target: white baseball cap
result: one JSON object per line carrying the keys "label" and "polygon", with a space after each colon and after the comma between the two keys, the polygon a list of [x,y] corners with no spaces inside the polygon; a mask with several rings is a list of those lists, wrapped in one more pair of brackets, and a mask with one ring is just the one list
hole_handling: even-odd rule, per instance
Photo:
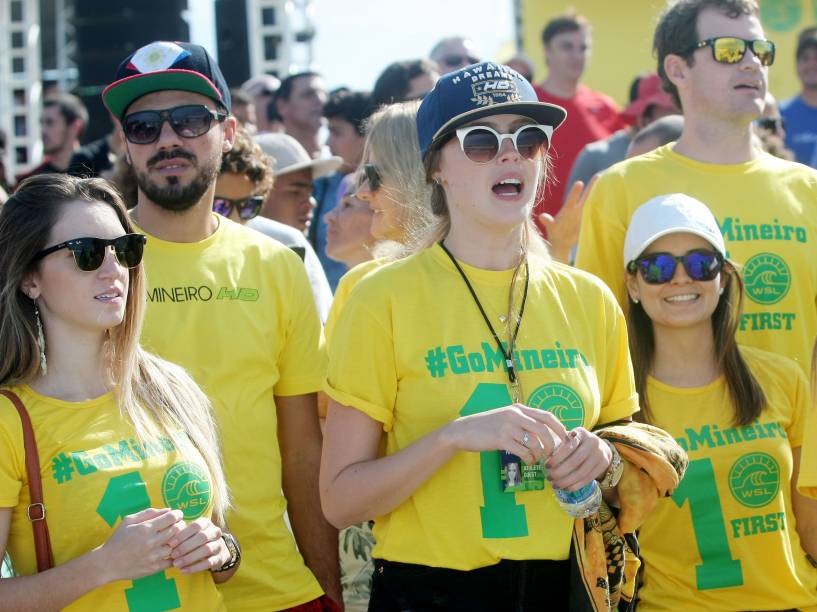
{"label": "white baseball cap", "polygon": [[312,159],[302,145],[291,136],[279,133],[263,133],[254,137],[255,142],[259,144],[264,152],[271,158],[274,177],[311,168],[313,179],[332,173],[342,165],[343,160],[339,155],[325,159]]}
{"label": "white baseball cap", "polygon": [[681,232],[694,234],[708,241],[716,251],[726,258],[726,250],[724,240],[715,217],[709,208],[698,200],[682,193],[674,193],[658,196],[646,202],[635,211],[632,217],[625,237],[623,253],[623,261],[625,270],[629,263],[639,257],[648,246],[664,235]]}

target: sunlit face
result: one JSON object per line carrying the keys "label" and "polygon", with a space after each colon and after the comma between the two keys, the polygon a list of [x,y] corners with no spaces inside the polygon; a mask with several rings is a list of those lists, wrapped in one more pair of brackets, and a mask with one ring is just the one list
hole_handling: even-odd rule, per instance
{"label": "sunlit face", "polygon": [[[258,194],[256,185],[246,174],[230,172],[222,172],[217,178],[215,190],[215,198],[223,197],[232,200],[242,200],[255,195],[264,195]],[[235,222],[246,225],[247,221],[240,218],[237,208],[233,207],[228,218]]]}
{"label": "sunlit face", "polygon": [[[402,242],[404,238],[403,221],[403,208],[398,201],[403,197],[400,191],[389,182],[388,178],[381,170],[380,174],[382,182],[378,189],[372,190],[368,180],[364,175],[361,183],[355,195],[360,200],[368,205],[373,213],[371,228],[371,233],[377,240],[390,240]],[[368,162],[378,167],[377,159],[374,154],[370,154]]]}
{"label": "sunlit face", "polygon": [[278,100],[278,110],[285,123],[294,125],[304,129],[312,129],[317,130],[321,127],[323,110],[328,98],[324,81],[321,77],[312,75],[300,77],[294,80],[288,100]]}
{"label": "sunlit face", "polygon": [[275,177],[273,187],[268,193],[260,214],[266,217],[285,224],[305,232],[311,222],[316,202],[312,196],[313,190],[313,183],[312,170],[308,168],[303,170],[281,174]]}
{"label": "sunlit face", "polygon": [[[150,201],[168,210],[183,211],[197,204],[204,194],[215,182],[220,167],[222,154],[231,148],[235,133],[235,118],[229,117],[222,123],[213,120],[209,132],[194,138],[184,138],[175,133],[168,122],[163,123],[159,138],[155,142],[143,145],[130,143],[121,135],[140,189]],[[172,90],[155,92],[137,99],[127,110],[128,114],[144,110],[163,110],[189,104],[202,104],[215,111],[217,107],[216,103],[206,96],[188,92]]]}
{"label": "sunlit face", "polygon": [[40,119],[41,135],[44,153],[48,155],[52,155],[58,153],[64,148],[73,144],[72,141],[75,135],[63,116],[58,105],[51,105],[43,108]]}
{"label": "sunlit face", "polygon": [[[497,155],[492,161],[480,164],[470,160],[463,152],[458,139],[455,135],[442,147],[439,168],[435,175],[440,180],[445,192],[453,228],[459,223],[475,224],[493,232],[505,229],[510,230],[523,224],[530,213],[535,196],[543,163],[543,158],[525,159],[518,153],[510,139],[504,139]],[[479,119],[467,125],[487,125],[502,134],[513,133],[520,127],[534,122],[529,118],[517,115],[501,114]]]}
{"label": "sunlit face", "polygon": [[[77,267],[73,253],[67,249],[62,249],[46,256],[40,260],[35,270],[24,283],[23,289],[28,296],[36,300],[47,336],[56,334],[65,329],[101,333],[122,323],[124,317],[129,283],[129,271],[118,262],[111,246],[107,251],[102,265],[97,270],[85,272]],[[120,237],[126,233],[114,210],[107,204],[100,202],[75,202],[66,205],[57,223],[52,228],[45,247],[49,247],[72,239],[87,237],[110,239]]]}
{"label": "sunlit face", "polygon": [[375,240],[371,233],[372,220],[374,213],[367,203],[360,200],[352,193],[347,193],[333,209],[325,215],[324,219],[328,226],[326,254],[334,260],[353,265],[370,258],[368,248],[373,244]]}
{"label": "sunlit face", "polygon": [[811,90],[817,89],[817,45],[811,45],[803,50],[797,60],[797,75],[804,89]]}
{"label": "sunlit face", "polygon": [[329,137],[327,143],[333,155],[339,156],[343,158],[344,165],[341,171],[350,172],[359,165],[362,155],[365,141],[365,137],[357,132],[354,125],[348,121],[340,117],[333,117],[328,119]]}
{"label": "sunlit face", "polygon": [[[735,64],[718,63],[714,60],[710,46],[695,51],[692,57],[694,61],[690,67],[685,61],[679,62],[680,80],[674,79],[685,113],[691,115],[698,114],[730,121],[748,122],[760,116],[764,108],[767,85],[768,68],[762,66],[756,56],[748,49],[741,61]],[[766,38],[760,22],[755,16],[743,15],[733,19],[714,9],[706,9],[699,14],[697,24],[699,41],[717,37],[737,37],[750,40]]]}
{"label": "sunlit face", "polygon": [[571,32],[563,32],[553,37],[545,48],[546,63],[551,73],[561,78],[574,81],[580,80],[585,70],[591,49],[591,41],[589,29],[580,28]]}
{"label": "sunlit face", "polygon": [[[710,320],[720,300],[721,290],[725,285],[726,277],[723,271],[712,281],[694,281],[688,275],[683,265],[679,261],[672,280],[663,284],[647,284],[640,273],[627,274],[627,286],[630,297],[639,300],[644,310],[652,321],[654,327],[659,327],[676,329],[711,325]],[[657,239],[645,250],[644,254],[667,252],[677,256],[684,255],[693,250],[701,249],[716,251],[710,243],[697,235],[686,233],[673,233]]]}

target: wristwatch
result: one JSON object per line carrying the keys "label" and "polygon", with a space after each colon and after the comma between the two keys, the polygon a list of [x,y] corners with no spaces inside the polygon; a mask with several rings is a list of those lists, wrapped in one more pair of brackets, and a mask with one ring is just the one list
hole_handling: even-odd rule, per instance
{"label": "wristwatch", "polygon": [[241,561],[241,551],[238,543],[235,537],[230,533],[222,533],[222,538],[230,554],[230,559],[225,564],[218,568],[210,571],[217,573],[227,571],[235,567]]}
{"label": "wristwatch", "polygon": [[599,486],[603,489],[609,489],[615,487],[618,483],[623,473],[624,466],[619,453],[614,444],[605,439],[605,441],[611,449],[612,455],[610,465],[604,476],[599,482]]}

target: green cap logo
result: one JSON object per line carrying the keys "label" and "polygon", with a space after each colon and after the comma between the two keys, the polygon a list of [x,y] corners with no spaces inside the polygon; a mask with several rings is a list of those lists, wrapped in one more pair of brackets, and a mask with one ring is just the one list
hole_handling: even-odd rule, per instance
{"label": "green cap logo", "polygon": [[764,453],[749,453],[739,458],[733,465],[729,474],[729,487],[734,498],[743,505],[752,508],[764,506],[772,501],[778,494],[780,487],[780,472],[779,465],[771,455]]}
{"label": "green cap logo", "polygon": [[211,497],[211,489],[208,475],[205,469],[193,462],[177,462],[168,469],[162,481],[162,491],[164,502],[168,507],[181,510],[186,520],[191,520],[202,516],[209,506]]}
{"label": "green cap logo", "polygon": [[530,396],[528,402],[529,406],[549,411],[557,417],[566,429],[570,430],[583,425],[585,414],[584,405],[580,396],[570,387],[561,383],[547,383],[537,388]]}
{"label": "green cap logo", "polygon": [[745,289],[749,298],[758,304],[769,305],[779,302],[788,293],[791,282],[791,274],[788,266],[782,258],[772,253],[760,253],[749,259],[744,268]]}

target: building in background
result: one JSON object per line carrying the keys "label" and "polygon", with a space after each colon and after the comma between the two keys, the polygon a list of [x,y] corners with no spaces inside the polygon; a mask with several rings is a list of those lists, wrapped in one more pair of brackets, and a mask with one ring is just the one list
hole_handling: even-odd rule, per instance
{"label": "building in background", "polygon": [[[626,105],[630,83],[637,74],[656,71],[655,59],[652,54],[652,40],[657,17],[666,5],[666,0],[620,0],[616,2],[602,2],[598,0],[567,0],[543,2],[539,0],[513,0],[517,32],[516,39],[525,53],[534,60],[536,68],[534,78],[537,83],[545,77],[544,53],[541,38],[542,29],[549,20],[572,8],[588,19],[592,26],[593,50],[588,68],[582,82],[592,89],[611,95],[622,106]],[[767,37],[775,42],[777,47],[777,58],[769,73],[769,89],[779,99],[784,99],[796,93],[799,89],[795,68],[795,54],[798,32],[808,26],[812,26],[817,18],[817,3],[813,0],[759,0],[762,21]]]}
{"label": "building in background", "polygon": [[249,78],[263,74],[269,74],[282,77],[293,71],[298,71],[310,68],[313,62],[313,49],[312,44],[315,34],[311,0],[216,0],[216,37],[218,49],[218,60],[228,84],[236,87]]}

